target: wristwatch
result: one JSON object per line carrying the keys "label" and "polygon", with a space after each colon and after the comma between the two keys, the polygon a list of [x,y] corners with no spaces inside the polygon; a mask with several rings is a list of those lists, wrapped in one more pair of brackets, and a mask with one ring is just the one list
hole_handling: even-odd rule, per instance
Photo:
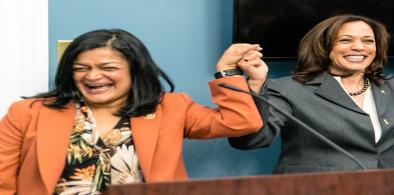
{"label": "wristwatch", "polygon": [[230,76],[237,75],[242,75],[243,73],[243,71],[238,68],[234,69],[223,70],[215,73],[214,75],[216,79]]}

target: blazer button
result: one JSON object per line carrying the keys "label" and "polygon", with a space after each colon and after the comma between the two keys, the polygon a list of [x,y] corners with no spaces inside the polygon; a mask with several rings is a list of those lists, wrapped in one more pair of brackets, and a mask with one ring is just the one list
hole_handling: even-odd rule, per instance
{"label": "blazer button", "polygon": [[382,88],[381,93],[384,94],[385,94],[385,92]]}

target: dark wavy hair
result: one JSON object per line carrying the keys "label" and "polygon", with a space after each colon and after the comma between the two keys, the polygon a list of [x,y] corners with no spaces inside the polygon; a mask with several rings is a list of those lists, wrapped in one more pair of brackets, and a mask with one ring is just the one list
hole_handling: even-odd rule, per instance
{"label": "dark wavy hair", "polygon": [[160,81],[160,77],[164,79],[170,87],[170,91],[173,92],[175,87],[171,80],[156,64],[153,60],[144,44],[136,37],[129,32],[119,29],[102,29],[85,33],[79,36],[72,41],[63,54],[58,67],[55,79],[55,85],[54,89],[48,92],[38,94],[29,98],[51,98],[44,102],[44,105],[51,108],[62,108],[71,101],[81,101],[81,96],[73,80],[73,70],[72,65],[80,53],[97,48],[108,47],[121,53],[128,62],[130,69],[130,73],[132,80],[132,86],[129,93],[127,104],[118,110],[115,114],[119,116],[126,116],[130,117],[146,115],[155,111],[156,107],[160,102],[165,89]]}
{"label": "dark wavy hair", "polygon": [[373,19],[364,16],[356,15],[346,14],[331,17],[321,22],[314,27],[304,36],[299,45],[298,56],[298,63],[292,74],[292,78],[299,82],[304,83],[311,80],[322,72],[327,71],[331,61],[329,57],[330,53],[334,46],[340,27],[345,23],[357,21],[363,21],[371,27],[374,33],[376,44],[376,55],[370,66],[367,67],[365,71],[365,77],[376,84],[380,84],[387,78],[383,71],[383,67],[387,62],[387,54],[390,36],[383,24]]}

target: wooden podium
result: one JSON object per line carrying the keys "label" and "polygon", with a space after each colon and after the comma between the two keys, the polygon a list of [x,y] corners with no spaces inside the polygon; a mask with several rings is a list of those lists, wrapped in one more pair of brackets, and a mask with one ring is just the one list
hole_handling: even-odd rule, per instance
{"label": "wooden podium", "polygon": [[107,195],[124,195],[128,194],[137,195],[227,195],[340,195],[394,195],[394,169],[388,169],[384,170],[372,170],[352,172],[311,173],[305,174],[272,175],[268,176],[237,177],[203,180],[193,180],[178,182],[167,182],[147,183],[110,186],[107,191],[102,194]]}

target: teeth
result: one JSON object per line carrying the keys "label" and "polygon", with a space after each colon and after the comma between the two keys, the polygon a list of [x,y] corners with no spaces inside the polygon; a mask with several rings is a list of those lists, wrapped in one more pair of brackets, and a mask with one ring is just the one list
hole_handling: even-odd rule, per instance
{"label": "teeth", "polygon": [[108,85],[110,84],[86,84],[87,86],[94,87],[99,87]]}
{"label": "teeth", "polygon": [[111,85],[110,84],[98,85],[90,85],[86,84],[87,90],[90,93],[100,93],[104,92],[109,89],[110,89]]}
{"label": "teeth", "polygon": [[95,89],[104,88],[110,86],[110,84],[86,84],[87,87],[91,89]]}
{"label": "teeth", "polygon": [[88,85],[88,87],[93,89],[98,88],[100,88],[100,86],[96,86]]}
{"label": "teeth", "polygon": [[348,56],[345,56],[346,59],[352,61],[362,61],[365,57],[366,56],[358,55],[352,55]]}
{"label": "teeth", "polygon": [[356,58],[354,59],[364,58],[364,56],[362,56],[356,55],[358,56],[354,55],[350,55],[352,56],[346,56],[346,58]]}

